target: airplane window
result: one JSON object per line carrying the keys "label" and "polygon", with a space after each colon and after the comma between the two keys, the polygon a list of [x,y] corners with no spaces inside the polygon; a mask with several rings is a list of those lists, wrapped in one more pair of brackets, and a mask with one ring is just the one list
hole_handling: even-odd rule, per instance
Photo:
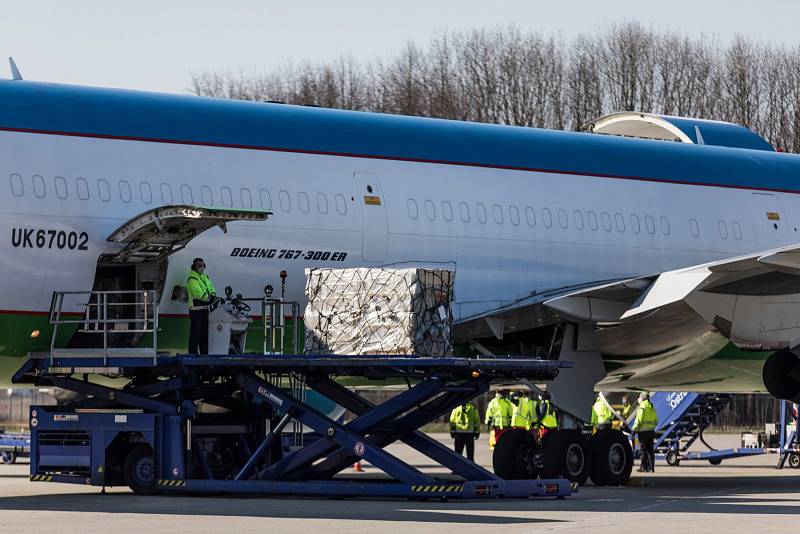
{"label": "airplane window", "polygon": [[246,188],[240,188],[240,199],[242,207],[246,209],[251,209],[253,205],[252,199],[252,195],[250,190]]}
{"label": "airplane window", "polygon": [[486,223],[487,219],[487,215],[485,206],[481,203],[476,203],[476,214],[478,221],[482,224]]}
{"label": "airplane window", "polygon": [[168,205],[173,203],[173,195],[172,190],[170,185],[166,183],[161,183],[160,187],[161,199],[164,204]]}
{"label": "airplane window", "polygon": [[597,216],[595,212],[591,210],[587,212],[588,225],[589,227],[592,231],[596,231],[598,228],[598,221]]}
{"label": "airplane window", "polygon": [[578,230],[583,230],[584,228],[584,220],[583,213],[579,210],[574,210],[573,216],[574,222],[575,225]]}
{"label": "airplane window", "polygon": [[612,228],[610,215],[606,212],[601,212],[601,221],[603,229],[607,232],[611,232],[611,226]]}
{"label": "airplane window", "polygon": [[630,214],[630,223],[632,231],[637,234],[639,233],[641,228],[640,225],[640,221],[638,215],[634,214]]}
{"label": "airplane window", "polygon": [[336,194],[335,199],[336,209],[338,214],[344,216],[347,211],[347,207],[345,199],[342,194]]}
{"label": "airplane window", "polygon": [[417,204],[414,199],[408,199],[407,204],[408,214],[410,218],[416,220],[419,215]]}
{"label": "airplane window", "polygon": [[289,193],[285,190],[279,190],[279,204],[282,211],[287,212],[291,211],[291,203]]}
{"label": "airplane window", "polygon": [[462,221],[466,223],[470,222],[470,214],[469,207],[466,203],[462,202],[459,205],[460,217]]}
{"label": "airplane window", "polygon": [[36,197],[40,198],[44,198],[46,194],[45,186],[45,182],[43,177],[39,175],[34,175],[32,179],[33,183],[33,190]]}
{"label": "airplane window", "polygon": [[494,206],[493,204],[493,209],[494,221],[498,224],[503,224],[504,219],[503,218],[502,208],[499,205],[495,204]]}
{"label": "airplane window", "polygon": [[298,207],[302,213],[308,213],[310,210],[310,206],[309,199],[307,193],[303,192],[298,192]]}
{"label": "airplane window", "polygon": [[63,200],[67,198],[68,195],[66,179],[61,176],[57,176],[54,180],[56,194],[58,198]]}
{"label": "airplane window", "polygon": [[10,175],[10,182],[12,193],[16,196],[21,196],[24,194],[24,190],[23,183],[21,175],[15,173]]}
{"label": "airplane window", "polygon": [[228,207],[233,207],[232,192],[230,188],[226,186],[222,186],[220,191],[221,193],[221,202],[223,206]]}
{"label": "airplane window", "polygon": [[182,203],[186,204],[191,205],[193,204],[193,194],[190,186],[186,184],[182,184],[180,187]]}
{"label": "airplane window", "polygon": [[76,179],[76,188],[78,197],[82,200],[88,200],[89,196],[89,188],[87,180],[84,178],[80,177]]}
{"label": "airplane window", "polygon": [[511,205],[510,207],[509,205],[509,210],[510,220],[512,224],[516,226],[520,224],[520,218],[519,211],[517,207],[513,205]]}
{"label": "airplane window", "polygon": [[531,207],[526,207],[526,216],[527,224],[533,228],[536,224],[536,218],[534,209]]}
{"label": "airplane window", "polygon": [[213,206],[213,197],[212,192],[209,186],[204,185],[200,187],[201,197],[201,201],[204,205],[209,206]]}
{"label": "airplane window", "polygon": [[122,180],[118,183],[119,187],[119,192],[121,200],[126,203],[130,202],[132,198],[132,194],[130,185],[128,181]]}
{"label": "airplane window", "polygon": [[653,217],[649,215],[645,215],[645,224],[647,232],[652,235],[655,234],[655,223]]}
{"label": "airplane window", "polygon": [[98,195],[101,200],[102,201],[106,202],[110,200],[110,186],[107,180],[103,179],[98,179]]}
{"label": "airplane window", "polygon": [[625,231],[625,223],[623,215],[620,213],[616,213],[615,216],[615,224],[616,230],[620,233],[624,233]]}
{"label": "airplane window", "polygon": [[568,216],[565,210],[563,209],[558,209],[558,212],[557,210],[559,224],[562,229],[567,229],[568,227]]}
{"label": "airplane window", "polygon": [[741,227],[739,223],[734,221],[732,224],[732,231],[735,239],[737,240],[741,240],[742,238],[742,232]]}
{"label": "airplane window", "polygon": [[318,211],[322,214],[328,214],[328,205],[327,196],[323,193],[317,193],[317,207]]}
{"label": "airplane window", "polygon": [[728,232],[726,223],[723,221],[718,221],[718,228],[720,236],[723,240],[728,238]]}
{"label": "airplane window", "polygon": [[152,201],[152,193],[150,184],[147,182],[140,182],[140,194],[142,201],[146,204],[150,204]]}
{"label": "airplane window", "polygon": [[666,236],[670,235],[670,231],[669,220],[665,217],[661,216],[663,217],[660,217],[660,225],[662,234]]}
{"label": "airplane window", "polygon": [[696,238],[699,237],[699,227],[698,223],[696,219],[692,218],[689,222],[690,222],[690,231],[692,236]]}
{"label": "airplane window", "polygon": [[436,217],[436,212],[434,203],[430,200],[426,200],[425,203],[425,209],[426,217],[430,220],[434,220]]}
{"label": "airplane window", "polygon": [[451,203],[448,201],[442,201],[442,214],[443,218],[447,221],[452,221],[453,217],[453,211]]}
{"label": "airplane window", "polygon": [[542,212],[543,216],[543,220],[545,225],[547,228],[551,228],[553,223],[551,211],[547,208],[543,208]]}
{"label": "airplane window", "polygon": [[267,210],[272,210],[271,197],[269,191],[265,189],[260,189],[260,200],[262,209]]}

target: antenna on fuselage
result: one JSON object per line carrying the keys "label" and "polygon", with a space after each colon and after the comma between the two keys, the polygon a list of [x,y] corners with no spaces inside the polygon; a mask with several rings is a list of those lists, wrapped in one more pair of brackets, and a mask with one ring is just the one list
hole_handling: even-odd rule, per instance
{"label": "antenna on fuselage", "polygon": [[13,80],[23,80],[23,78],[13,58],[14,57],[9,57],[9,60],[12,77]]}

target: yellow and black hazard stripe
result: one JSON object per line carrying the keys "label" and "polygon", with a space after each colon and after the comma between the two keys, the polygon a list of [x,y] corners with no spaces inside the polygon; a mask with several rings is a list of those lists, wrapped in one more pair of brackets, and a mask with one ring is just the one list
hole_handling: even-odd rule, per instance
{"label": "yellow and black hazard stripe", "polygon": [[159,479],[157,481],[157,485],[163,487],[184,487],[187,481],[183,480],[177,480]]}
{"label": "yellow and black hazard stripe", "polygon": [[458,493],[463,492],[463,485],[412,485],[412,492],[425,493]]}
{"label": "yellow and black hazard stripe", "polygon": [[52,475],[33,475],[30,477],[30,481],[43,481],[48,482],[52,481],[53,477]]}

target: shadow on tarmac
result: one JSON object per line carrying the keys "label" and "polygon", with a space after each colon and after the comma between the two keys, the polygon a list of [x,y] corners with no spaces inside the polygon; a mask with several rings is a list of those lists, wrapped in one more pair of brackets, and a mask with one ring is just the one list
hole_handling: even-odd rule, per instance
{"label": "shadow on tarmac", "polygon": [[461,500],[420,502],[403,500],[327,499],[279,497],[183,496],[139,496],[126,493],[75,493],[9,497],[0,499],[0,510],[54,511],[147,514],[329,519],[334,520],[377,520],[498,525],[549,523],[565,523],[570,522],[529,516],[538,512],[638,513],[771,514],[796,514],[800,508],[800,476],[791,470],[784,474],[767,477],[748,476],[722,478],[687,476],[642,477],[645,486],[620,488],[583,487],[577,495],[560,500],[465,501]]}

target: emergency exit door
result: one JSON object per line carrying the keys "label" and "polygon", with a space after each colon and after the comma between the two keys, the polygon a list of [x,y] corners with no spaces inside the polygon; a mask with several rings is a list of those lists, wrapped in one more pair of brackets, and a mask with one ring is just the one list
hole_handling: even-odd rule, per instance
{"label": "emergency exit door", "polygon": [[765,249],[774,248],[786,243],[788,238],[788,228],[785,215],[776,196],[772,194],[764,193],[753,193],[753,197],[756,202],[755,221],[756,231],[758,235],[759,244]]}
{"label": "emergency exit door", "polygon": [[387,252],[387,217],[382,189],[378,177],[372,174],[359,172],[354,174],[355,183],[357,192],[356,201],[361,206],[362,222],[362,256],[365,261],[372,262],[384,262]]}

